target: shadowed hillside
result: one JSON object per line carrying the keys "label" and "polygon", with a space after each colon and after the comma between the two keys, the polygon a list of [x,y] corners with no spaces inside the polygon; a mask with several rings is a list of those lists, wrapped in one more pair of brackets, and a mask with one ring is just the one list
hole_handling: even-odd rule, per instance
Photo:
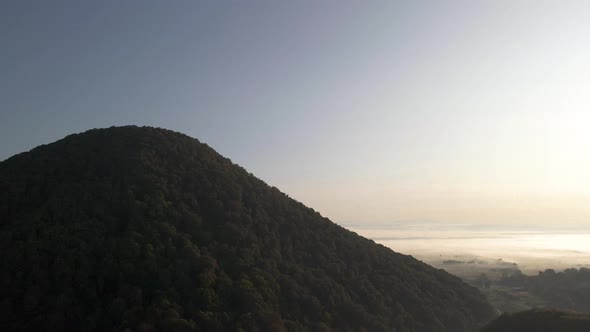
{"label": "shadowed hillside", "polygon": [[5,330],[73,330],[202,331],[238,330],[255,331],[473,331],[493,317],[493,310],[480,293],[457,278],[408,256],[402,255],[346,230],[258,179],[205,145],[185,135],[162,129],[130,127],[119,127],[88,131],[10,158],[0,163],[0,329]]}

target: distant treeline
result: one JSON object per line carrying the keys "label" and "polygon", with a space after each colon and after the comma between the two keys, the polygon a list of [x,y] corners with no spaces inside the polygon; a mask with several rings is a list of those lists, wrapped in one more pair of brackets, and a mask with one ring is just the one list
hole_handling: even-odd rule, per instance
{"label": "distant treeline", "polygon": [[562,311],[534,309],[533,310],[516,313],[510,313],[504,314],[483,328],[481,332],[575,332],[583,332],[590,331],[590,315],[585,315]]}
{"label": "distant treeline", "polygon": [[518,287],[524,289],[540,298],[552,307],[564,310],[570,310],[580,312],[590,312],[590,269],[586,268],[575,269],[574,267],[560,272],[550,269],[540,272],[534,276],[527,276],[518,270],[510,274],[504,274],[497,284],[512,287]]}

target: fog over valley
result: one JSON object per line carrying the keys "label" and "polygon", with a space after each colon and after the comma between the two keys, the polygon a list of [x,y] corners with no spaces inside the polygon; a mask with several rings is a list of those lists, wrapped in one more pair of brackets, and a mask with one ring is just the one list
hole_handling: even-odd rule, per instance
{"label": "fog over valley", "polygon": [[499,266],[509,266],[514,263],[524,274],[536,274],[539,270],[552,269],[561,270],[569,268],[590,267],[590,228],[576,227],[563,228],[551,227],[534,227],[503,225],[457,224],[428,222],[416,223],[407,222],[372,226],[349,224],[343,224],[348,228],[396,251],[413,256],[430,264],[461,275],[470,275]]}

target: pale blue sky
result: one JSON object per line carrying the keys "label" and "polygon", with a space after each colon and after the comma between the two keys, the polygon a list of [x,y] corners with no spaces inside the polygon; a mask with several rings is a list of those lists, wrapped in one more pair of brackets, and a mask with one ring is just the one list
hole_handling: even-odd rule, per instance
{"label": "pale blue sky", "polygon": [[405,220],[532,223],[549,222],[585,223],[590,219],[590,157],[587,151],[590,140],[590,5],[585,1],[92,1],[17,1],[0,2],[0,160],[72,133],[98,127],[127,124],[152,125],[184,132],[206,143],[260,177],[336,221],[378,223]]}

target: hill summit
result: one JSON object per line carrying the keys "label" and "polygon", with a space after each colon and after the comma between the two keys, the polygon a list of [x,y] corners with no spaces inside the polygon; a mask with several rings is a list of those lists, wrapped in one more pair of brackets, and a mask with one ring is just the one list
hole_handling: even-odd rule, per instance
{"label": "hill summit", "polygon": [[474,331],[493,316],[493,310],[478,291],[442,270],[435,269],[409,256],[396,253],[337,225],[265,183],[195,139],[164,129],[128,126],[90,130],[12,157],[0,163],[0,326],[1,330],[166,331],[437,331]]}

